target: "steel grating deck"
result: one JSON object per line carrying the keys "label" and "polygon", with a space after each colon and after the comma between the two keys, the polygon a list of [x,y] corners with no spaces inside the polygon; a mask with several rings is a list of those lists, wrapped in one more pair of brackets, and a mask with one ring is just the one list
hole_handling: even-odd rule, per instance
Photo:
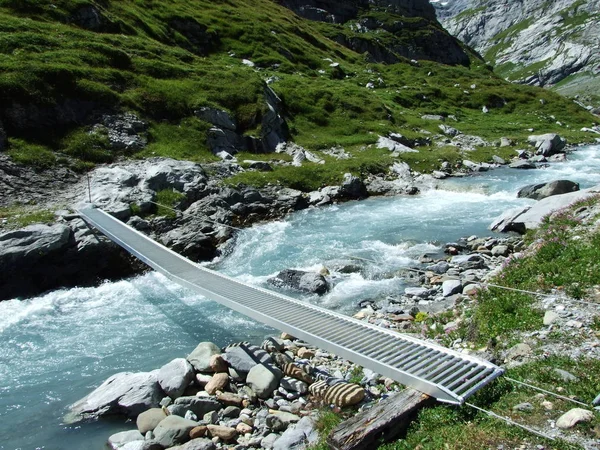
{"label": "steel grating deck", "polygon": [[264,289],[252,286],[200,266],[181,256],[99,209],[87,206],[79,212],[81,216],[113,241],[166,277],[212,300],[265,324],[287,332],[312,344],[363,366],[431,396],[442,402],[461,405],[468,397],[503,373],[502,369],[488,362],[376,326]]}

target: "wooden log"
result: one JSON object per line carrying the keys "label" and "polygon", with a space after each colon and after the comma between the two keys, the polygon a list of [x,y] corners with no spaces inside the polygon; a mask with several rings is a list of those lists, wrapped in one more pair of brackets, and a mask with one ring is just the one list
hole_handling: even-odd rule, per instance
{"label": "wooden log", "polygon": [[362,412],[343,422],[331,431],[327,439],[327,443],[332,450],[353,450],[372,449],[376,447],[375,442],[381,438],[388,440],[392,439],[405,431],[418,410],[434,400],[430,397],[413,389],[408,388],[386,399],[369,409]]}

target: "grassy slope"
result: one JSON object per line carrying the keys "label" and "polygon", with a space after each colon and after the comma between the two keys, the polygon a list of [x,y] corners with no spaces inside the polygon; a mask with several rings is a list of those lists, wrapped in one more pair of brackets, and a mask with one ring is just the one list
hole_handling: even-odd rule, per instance
{"label": "grassy slope", "polygon": [[[35,1],[31,0],[0,0],[0,104],[50,106],[73,98],[91,102],[97,109],[134,111],[151,121],[149,147],[137,156],[160,155],[198,161],[212,160],[204,138],[209,125],[194,117],[193,110],[205,105],[230,110],[245,134],[255,135],[260,132],[260,119],[265,109],[263,94],[264,79],[276,77],[271,86],[283,100],[294,141],[314,151],[340,144],[353,153],[376,141],[378,133],[399,132],[410,138],[437,131],[437,123],[420,119],[424,113],[454,114],[459,120],[454,127],[493,140],[505,135],[522,142],[530,127],[543,132],[559,131],[573,141],[585,138],[576,130],[592,121],[592,117],[557,95],[529,87],[511,85],[497,78],[476,58],[471,68],[446,66],[422,60],[417,67],[406,62],[390,65],[372,63],[330,39],[339,34],[351,34],[349,27],[304,21],[270,0],[208,2],[199,0],[162,2],[149,0],[93,2],[82,0]],[[88,163],[106,162],[116,158],[105,142],[71,126],[27,129],[11,127],[4,119],[12,144],[9,152],[20,161],[43,168],[53,164],[71,164],[80,169],[89,168]],[[348,166],[303,169],[319,179],[319,183],[336,181],[344,171],[380,170],[382,152],[361,152],[357,162]],[[463,157],[452,149],[423,148],[420,155],[406,158],[417,169],[433,169],[441,159],[457,159]],[[100,31],[88,31],[73,24],[71,18],[80,7],[91,4],[98,6],[105,20]],[[280,179],[287,184],[289,177],[276,171],[264,182],[264,175],[248,176],[243,180],[257,184]],[[190,23],[201,32],[193,36],[180,27],[174,29],[173,21]],[[339,77],[339,69],[330,68],[331,60],[338,62],[345,76]],[[253,69],[242,64],[245,57],[258,65]],[[480,112],[484,104],[492,110],[486,116]],[[393,40],[392,34],[384,32],[381,39]],[[570,130],[557,125],[556,121],[571,125]],[[364,87],[373,81],[375,90]],[[53,159],[48,150],[59,156]]]}
{"label": "grassy slope", "polygon": [[[540,229],[526,236],[527,249],[521,258],[512,258],[491,283],[538,292],[563,292],[574,298],[598,304],[598,287],[600,283],[600,231],[597,226],[600,196],[576,204],[546,219]],[[426,325],[428,336],[448,345],[459,339],[470,349],[486,347],[492,354],[524,340],[522,333],[550,329],[541,325],[544,314],[536,297],[490,287],[479,293],[471,305],[462,307],[462,312],[446,312],[427,317],[414,328],[416,333]],[[434,406],[420,411],[404,439],[381,445],[379,450],[439,449],[470,450],[505,448],[582,449],[579,445],[569,443],[564,440],[548,441],[467,407]],[[527,340],[532,346],[535,360],[508,370],[507,376],[589,404],[597,396],[600,383],[600,360],[583,357],[576,359],[563,355],[547,356],[540,346],[562,343],[576,348],[586,341],[593,342],[600,333],[600,309],[592,307],[587,323],[591,333],[582,330],[578,335],[567,328],[554,326],[546,338],[535,341],[535,333]],[[579,406],[547,395],[539,398],[536,391],[522,388],[501,378],[471,397],[469,402],[537,430],[547,429],[549,420],[555,420],[565,412]],[[563,434],[569,437],[585,436],[590,439],[597,438],[600,433],[600,414],[591,423],[581,424]],[[327,450],[324,437],[342,418],[325,411],[320,424],[323,439],[313,448],[320,450]],[[457,314],[465,319],[457,329],[449,333],[442,332],[446,323],[457,320]],[[555,371],[558,367],[578,377],[578,382],[565,382]],[[580,214],[583,208],[595,206],[596,214],[582,224]],[[527,401],[533,405],[532,411],[514,411],[513,406]],[[547,411],[542,404],[543,400],[552,402],[553,408]]]}

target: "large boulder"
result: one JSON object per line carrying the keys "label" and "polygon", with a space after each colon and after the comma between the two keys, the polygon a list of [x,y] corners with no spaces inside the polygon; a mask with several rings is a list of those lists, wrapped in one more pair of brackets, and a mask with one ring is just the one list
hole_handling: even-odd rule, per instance
{"label": "large boulder", "polygon": [[273,392],[278,388],[279,383],[283,376],[283,373],[277,367],[260,364],[252,368],[248,374],[246,382],[256,394],[259,398],[266,399],[270,397]]}
{"label": "large boulder", "polygon": [[194,378],[194,370],[191,364],[184,358],[178,358],[162,366],[158,373],[158,381],[162,389],[170,398],[179,398]]}
{"label": "large boulder", "polygon": [[185,443],[190,440],[189,433],[192,429],[198,425],[198,423],[175,415],[171,415],[163,419],[154,430],[155,441],[166,448]]}
{"label": "large boulder", "polygon": [[160,422],[167,416],[162,408],[152,408],[139,414],[136,420],[136,425],[139,432],[145,435],[149,431],[153,431]]}
{"label": "large boulder", "polygon": [[492,230],[504,232],[509,231],[514,231],[522,233],[529,229],[535,229],[540,225],[544,217],[554,212],[564,208],[578,201],[600,194],[600,185],[594,187],[582,190],[544,198],[536,203],[532,207],[519,208],[506,212],[494,221],[491,226]]}
{"label": "large boulder", "polygon": [[112,376],[90,394],[70,406],[70,412],[65,420],[69,422],[73,422],[84,419],[96,418],[101,416],[119,414],[125,415],[129,417],[135,417],[144,411],[157,406],[164,395],[157,381],[157,371],[152,372],[136,373],[123,372]]}
{"label": "large boulder", "polygon": [[71,229],[67,226],[63,224],[56,224],[51,226],[40,224],[34,224],[21,229],[0,234],[0,271],[5,272],[15,264],[33,265],[41,258],[51,253],[65,249],[69,244]]}
{"label": "large boulder", "polygon": [[212,342],[201,342],[187,357],[187,361],[189,361],[196,371],[201,372],[211,371],[211,356],[221,354],[221,349]]}
{"label": "large boulder", "polygon": [[345,197],[356,199],[367,197],[368,195],[366,187],[363,181],[359,178],[349,173],[345,173],[344,177],[341,185],[340,194]]}
{"label": "large boulder", "polygon": [[551,156],[562,151],[566,145],[566,141],[557,134],[553,133],[547,133],[549,134],[537,135],[533,135],[528,137],[528,142],[536,148],[536,154],[545,156],[546,157]]}
{"label": "large boulder", "polygon": [[517,197],[522,198],[529,198],[537,200],[556,195],[559,195],[571,192],[579,191],[580,188],[578,183],[566,180],[557,180],[547,183],[543,183],[525,186],[518,191]]}
{"label": "large boulder", "polygon": [[318,273],[308,272],[292,269],[287,269],[278,273],[275,277],[268,279],[268,283],[280,288],[287,288],[314,294],[322,295],[329,291],[330,287],[324,276]]}
{"label": "large boulder", "polygon": [[267,352],[255,346],[252,346],[243,344],[238,346],[228,347],[225,353],[225,359],[232,368],[239,374],[246,374],[254,367],[259,364],[272,364],[272,360]]}
{"label": "large boulder", "polygon": [[[165,158],[152,158],[140,161],[135,161],[100,167],[89,174],[91,199],[94,204],[118,218],[125,221],[132,215],[131,205],[135,204],[141,213],[150,213],[154,211],[157,192],[164,190],[173,190],[184,194],[185,201],[192,202],[200,198],[205,192],[207,179],[203,169],[199,164]],[[87,186],[82,186],[79,200],[82,205],[88,201],[88,193]]]}

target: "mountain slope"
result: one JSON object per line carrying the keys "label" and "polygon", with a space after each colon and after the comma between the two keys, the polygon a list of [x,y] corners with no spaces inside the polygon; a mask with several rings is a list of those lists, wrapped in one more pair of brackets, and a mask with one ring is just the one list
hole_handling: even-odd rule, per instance
{"label": "mountain slope", "polygon": [[[283,141],[293,141],[314,151],[340,145],[351,151],[377,142],[379,136],[399,132],[409,139],[431,142],[426,135],[439,132],[439,122],[421,118],[425,114],[454,115],[464,133],[476,133],[492,139],[504,134],[517,139],[532,128],[567,133],[591,123],[591,117],[573,104],[547,92],[507,83],[494,76],[480,60],[450,37],[433,18],[431,6],[424,0],[398,0],[394,2],[334,1],[280,2],[301,13],[312,3],[326,21],[307,20],[277,2],[266,0],[192,1],[118,0],[0,0],[0,137],[0,145],[17,161],[36,164],[40,168],[60,164],[80,170],[124,156],[144,157],[158,155],[198,161],[211,160],[224,146],[227,152],[270,152]],[[105,123],[122,120],[114,115],[131,111],[144,121],[125,125],[123,132],[146,127],[147,143],[119,148],[109,145]],[[432,147],[428,160],[436,161],[437,148]],[[326,20],[348,10],[343,20]],[[481,111],[484,106],[491,111],[484,116]],[[568,131],[556,122],[573,127]],[[380,153],[368,156],[375,162]]]}
{"label": "mountain slope", "polygon": [[543,0],[507,0],[499,2],[483,0],[453,2],[470,8],[453,17],[442,20],[450,32],[482,54],[486,60],[494,65],[497,73],[513,81],[540,86],[555,86],[558,91],[568,94],[584,93],[600,86],[600,0],[559,0],[550,2]]}

